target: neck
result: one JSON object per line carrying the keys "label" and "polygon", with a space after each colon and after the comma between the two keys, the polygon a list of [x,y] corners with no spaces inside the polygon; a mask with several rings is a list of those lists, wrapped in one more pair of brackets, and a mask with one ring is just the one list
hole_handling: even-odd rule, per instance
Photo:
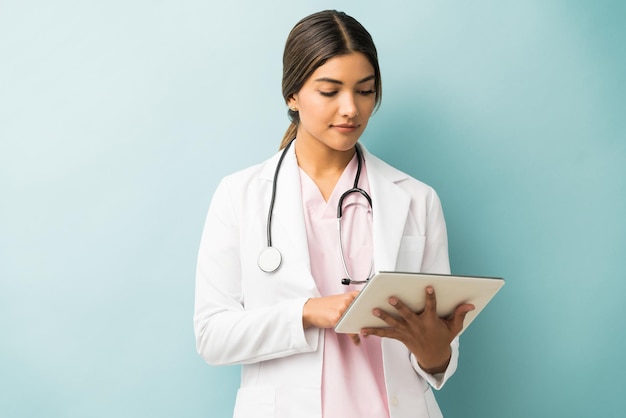
{"label": "neck", "polygon": [[320,144],[310,144],[305,141],[299,141],[297,140],[295,144],[295,152],[299,166],[314,180],[319,177],[339,177],[353,157],[356,151],[354,146],[347,150],[336,150]]}
{"label": "neck", "polygon": [[325,146],[311,146],[305,141],[296,140],[295,147],[295,151],[299,167],[314,181],[326,201],[327,201],[335,187],[344,170],[353,157],[356,151],[354,146],[347,150],[343,151],[335,150]]}

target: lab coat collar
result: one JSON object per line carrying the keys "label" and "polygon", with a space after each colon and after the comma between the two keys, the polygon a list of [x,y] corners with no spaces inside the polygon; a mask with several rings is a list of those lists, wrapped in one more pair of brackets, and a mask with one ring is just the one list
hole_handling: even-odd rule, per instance
{"label": "lab coat collar", "polygon": [[369,153],[363,145],[362,148],[367,166],[368,179],[372,201],[374,254],[375,270],[380,271],[392,271],[396,270],[397,257],[410,208],[411,199],[409,194],[397,184],[409,178],[407,174],[396,169]]}
{"label": "lab coat collar", "polygon": [[[272,219],[272,237],[287,236],[289,240],[290,252],[294,251],[297,258],[305,264],[306,268],[310,271],[310,261],[302,203],[299,167],[297,163],[294,144],[292,144],[285,157],[280,168],[280,173],[277,179],[277,190]],[[277,164],[283,151],[281,150],[265,164],[260,174],[261,180],[270,182],[270,188],[273,181]],[[268,196],[268,206],[270,200]]]}

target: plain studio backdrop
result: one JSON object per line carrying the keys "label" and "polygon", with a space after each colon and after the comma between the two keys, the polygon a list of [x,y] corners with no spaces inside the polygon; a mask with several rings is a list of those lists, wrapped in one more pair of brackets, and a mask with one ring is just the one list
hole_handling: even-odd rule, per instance
{"label": "plain studio backdrop", "polygon": [[384,86],[383,103],[362,139],[371,152],[437,188],[448,222],[452,270],[458,274],[503,276],[508,283],[461,337],[461,362],[456,375],[437,396],[446,417],[621,417],[626,407],[624,372],[626,368],[625,297],[626,201],[626,56],[626,3],[619,1],[528,0],[524,1],[269,1],[0,1],[0,416],[5,417],[229,417],[239,380],[239,367],[210,367],[196,354],[192,325],[195,262],[203,221],[214,189],[222,176],[267,158],[275,152],[288,122],[280,88],[282,49],[290,28],[303,16],[327,8],[343,10],[360,20],[373,36],[379,51]]}

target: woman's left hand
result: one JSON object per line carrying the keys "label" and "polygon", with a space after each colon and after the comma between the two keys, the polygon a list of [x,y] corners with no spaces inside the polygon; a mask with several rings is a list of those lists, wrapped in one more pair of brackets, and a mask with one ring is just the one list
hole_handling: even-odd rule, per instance
{"label": "woman's left hand", "polygon": [[363,328],[361,334],[365,337],[372,335],[391,338],[401,341],[415,356],[421,368],[429,374],[444,372],[448,365],[451,355],[450,343],[462,329],[464,319],[467,313],[473,310],[474,306],[470,304],[462,304],[457,307],[453,315],[448,318],[441,318],[437,315],[436,306],[436,296],[433,288],[429,285],[425,290],[426,295],[424,312],[416,313],[410,310],[401,300],[396,297],[389,298],[389,302],[396,310],[401,317],[397,318],[378,308],[374,309],[373,314],[388,324],[387,328]]}

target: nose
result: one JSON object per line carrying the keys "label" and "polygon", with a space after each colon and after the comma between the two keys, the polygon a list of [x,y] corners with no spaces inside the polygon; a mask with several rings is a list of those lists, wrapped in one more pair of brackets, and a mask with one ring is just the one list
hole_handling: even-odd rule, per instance
{"label": "nose", "polygon": [[359,115],[358,108],[356,99],[354,95],[346,92],[342,97],[340,103],[339,112],[342,117],[345,117],[350,119],[354,118]]}

